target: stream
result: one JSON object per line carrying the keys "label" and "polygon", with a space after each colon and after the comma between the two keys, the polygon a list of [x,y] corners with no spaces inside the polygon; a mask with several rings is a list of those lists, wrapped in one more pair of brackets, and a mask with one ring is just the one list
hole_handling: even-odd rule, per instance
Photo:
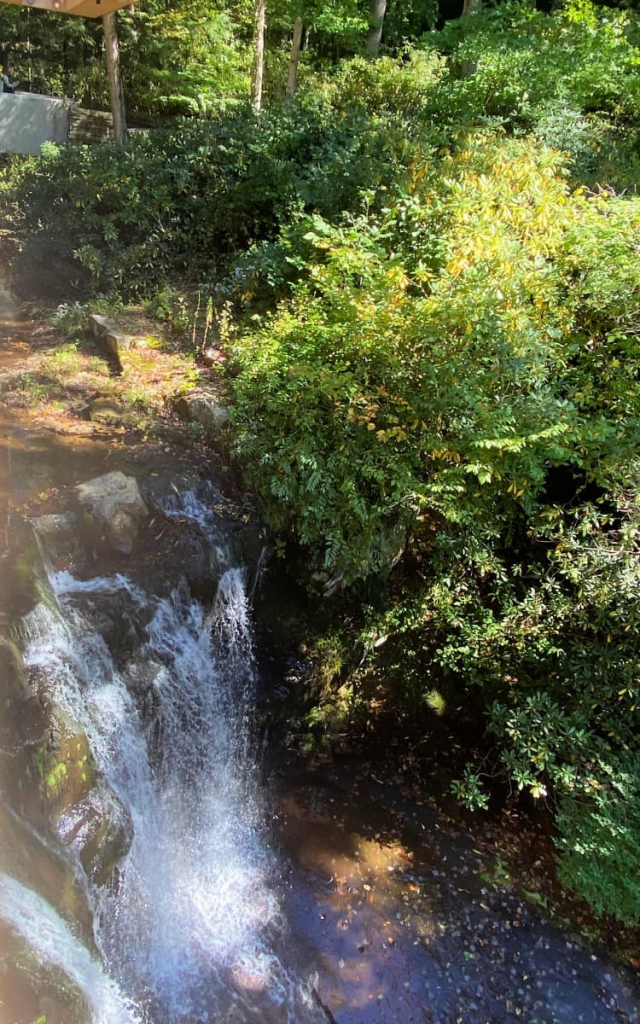
{"label": "stream", "polygon": [[[630,971],[558,930],[507,881],[487,879],[487,850],[477,848],[473,835],[403,789],[385,769],[345,758],[309,771],[278,770],[258,724],[264,692],[252,618],[253,599],[266,571],[260,544],[224,492],[224,484],[171,455],[113,443],[104,434],[78,439],[42,429],[16,409],[0,411],[0,698],[0,1024],[484,1024],[619,1024],[640,1022],[638,981]],[[148,512],[130,553],[110,546],[77,501],[76,486],[119,473],[138,485]],[[0,378],[28,354],[30,327],[2,297]]]}

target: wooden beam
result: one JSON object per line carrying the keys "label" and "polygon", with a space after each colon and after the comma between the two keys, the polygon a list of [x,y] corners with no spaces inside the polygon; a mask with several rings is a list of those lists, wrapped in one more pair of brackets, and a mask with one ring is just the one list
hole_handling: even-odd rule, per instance
{"label": "wooden beam", "polygon": [[33,0],[33,4],[25,0],[0,0],[0,2],[50,11],[61,14],[66,14],[91,18],[98,18],[118,9],[131,5],[132,0],[60,0],[59,4],[53,0]]}

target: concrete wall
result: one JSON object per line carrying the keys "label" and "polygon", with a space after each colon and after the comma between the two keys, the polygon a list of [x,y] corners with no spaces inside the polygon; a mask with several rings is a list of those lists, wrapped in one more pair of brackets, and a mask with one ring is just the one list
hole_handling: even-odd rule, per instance
{"label": "concrete wall", "polygon": [[20,93],[12,94],[0,93],[0,152],[27,154],[38,154],[44,141],[67,143],[69,129],[68,118],[69,101],[34,94]]}

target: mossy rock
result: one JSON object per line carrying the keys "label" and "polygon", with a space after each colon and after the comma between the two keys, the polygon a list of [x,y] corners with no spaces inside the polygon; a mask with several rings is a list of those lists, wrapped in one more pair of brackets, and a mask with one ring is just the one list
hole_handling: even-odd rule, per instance
{"label": "mossy rock", "polygon": [[38,705],[28,685],[21,654],[16,644],[6,637],[0,637],[0,708],[2,712],[0,716],[0,747],[11,751],[15,749],[17,739],[27,742],[41,738],[46,727],[46,716]]}
{"label": "mossy rock", "polygon": [[26,940],[15,934],[0,918],[0,1004],[3,1009],[3,1019],[12,1024],[91,1024],[92,1017],[84,995],[60,968],[44,963],[36,951],[31,948]]}
{"label": "mossy rock", "polygon": [[[52,834],[75,851],[90,881],[100,885],[106,883],[114,868],[126,853],[131,841],[132,829],[128,816],[115,796],[98,778],[88,738],[48,697],[45,686],[35,690],[28,684],[19,651],[8,640],[0,643],[0,697],[4,711],[0,728],[0,767],[6,780],[5,799],[9,808],[22,819],[31,822],[42,835]],[[0,839],[0,866],[8,848],[11,832]]]}
{"label": "mossy rock", "polygon": [[50,819],[55,821],[69,808],[86,798],[95,785],[96,777],[94,764],[87,737],[84,733],[75,730],[72,724],[58,720],[57,725],[57,738],[44,749],[40,748],[33,756],[41,778],[42,792]]}
{"label": "mossy rock", "polygon": [[82,937],[88,948],[93,949],[93,930],[92,917],[84,888],[80,885],[72,868],[61,852],[57,853],[51,842],[45,843],[38,834],[24,824],[22,819],[0,804],[0,870],[15,878],[24,885],[35,890],[66,920],[75,923],[75,929]]}
{"label": "mossy rock", "polygon": [[97,787],[83,804],[75,808],[76,831],[82,838],[82,845],[79,851],[80,861],[87,876],[95,886],[103,886],[108,882],[115,869],[128,852],[133,838],[133,826],[125,810],[112,792],[104,787]]}
{"label": "mossy rock", "polygon": [[84,733],[70,730],[66,724],[59,731],[55,745],[42,753],[39,768],[41,775],[41,789],[49,822],[66,845],[73,848],[78,856],[88,878],[96,885],[104,885],[121,859],[125,856],[132,839],[132,826],[127,814],[113,792],[98,779],[87,737]]}

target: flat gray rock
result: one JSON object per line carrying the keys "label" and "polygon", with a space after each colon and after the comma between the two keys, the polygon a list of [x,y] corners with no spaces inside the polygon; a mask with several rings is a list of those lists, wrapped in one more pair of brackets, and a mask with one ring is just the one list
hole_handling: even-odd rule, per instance
{"label": "flat gray rock", "polygon": [[117,321],[110,317],[97,314],[90,314],[89,321],[92,332],[101,346],[110,354],[117,357],[121,351],[132,347],[135,341],[135,337],[123,332]]}

